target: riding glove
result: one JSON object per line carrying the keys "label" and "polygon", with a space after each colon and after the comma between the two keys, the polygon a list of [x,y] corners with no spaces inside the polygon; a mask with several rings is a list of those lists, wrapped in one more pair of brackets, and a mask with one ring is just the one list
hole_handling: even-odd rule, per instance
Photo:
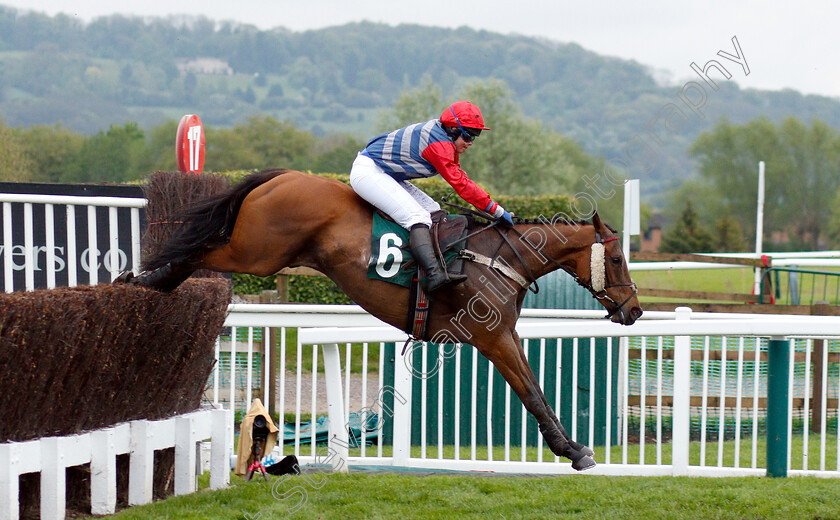
{"label": "riding glove", "polygon": [[507,227],[513,227],[514,223],[512,218],[512,214],[504,209],[503,207],[497,204],[496,210],[494,211],[493,215],[497,220],[501,224]]}

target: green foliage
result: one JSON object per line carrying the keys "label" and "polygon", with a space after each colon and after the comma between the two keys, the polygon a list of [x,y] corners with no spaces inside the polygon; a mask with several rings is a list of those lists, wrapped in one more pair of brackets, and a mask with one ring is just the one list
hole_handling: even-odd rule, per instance
{"label": "green foliage", "polygon": [[510,88],[503,81],[493,80],[466,84],[451,100],[443,101],[440,87],[425,76],[423,86],[402,93],[393,110],[384,121],[391,125],[385,131],[408,124],[439,117],[448,104],[459,99],[469,100],[481,108],[486,123],[492,130],[484,132],[461,158],[462,166],[471,178],[483,185],[497,200],[499,193],[518,195],[533,195],[551,193],[570,193],[573,186],[597,161],[583,151],[579,145],[547,128],[538,121],[525,118],[514,102]]}
{"label": "green foliage", "polygon": [[713,239],[710,233],[702,227],[701,223],[699,222],[691,201],[687,201],[686,205],[678,220],[663,236],[662,242],[659,248],[661,252],[676,253],[693,253],[710,252],[712,248]]}
{"label": "green foliage", "polygon": [[699,160],[701,173],[716,190],[715,194],[725,211],[735,217],[742,228],[755,232],[754,222],[759,161],[764,161],[766,166],[764,229],[768,237],[775,231],[787,231],[795,242],[794,247],[817,249],[824,237],[826,222],[836,207],[832,203],[840,185],[840,133],[822,121],[816,119],[807,127],[800,119],[788,117],[778,125],[763,117],[741,125],[735,125],[726,120],[719,122],[713,131],[700,135],[689,151]]}
{"label": "green foliage", "polygon": [[289,297],[290,301],[300,303],[341,304],[347,304],[354,303],[329,278],[318,276],[291,276],[289,282]]}
{"label": "green foliage", "polygon": [[[438,101],[465,97],[469,83],[506,83],[512,102],[526,119],[576,142],[589,153],[611,158],[624,156],[627,145],[668,103],[677,102],[677,88],[659,85],[646,67],[636,62],[600,56],[579,46],[516,35],[503,35],[462,27],[455,29],[403,25],[396,27],[365,22],[304,32],[261,30],[231,22],[216,22],[200,16],[184,20],[119,16],[103,17],[86,24],[66,15],[50,16],[0,6],[0,113],[9,126],[20,127],[61,122],[68,128],[88,135],[133,120],[146,132],[170,118],[197,112],[208,126],[231,128],[258,114],[285,121],[316,136],[343,133],[364,140],[377,132],[378,113],[390,107],[403,89],[423,90],[419,105],[399,107],[402,112],[437,118],[442,108]],[[644,172],[634,170],[634,176],[645,179],[643,194],[662,204],[661,194],[691,177],[697,168],[685,151],[696,136],[723,115],[740,124],[765,114],[773,122],[793,113],[805,120],[818,116],[833,126],[840,126],[840,104],[835,99],[803,95],[795,91],[767,92],[740,89],[734,81],[741,77],[737,73],[710,96],[704,121],[690,117],[680,133],[665,134],[662,143],[652,144],[655,165]],[[536,135],[543,137],[527,148],[556,150],[559,144],[535,125],[522,125],[513,145],[473,150],[499,169],[485,171],[476,158],[465,157],[465,168],[494,191],[510,189],[512,193],[566,192],[579,176],[571,175],[559,162],[531,157],[530,178],[512,179],[506,153]],[[207,161],[211,169],[258,167],[249,152],[239,156],[234,145]],[[185,68],[193,59],[213,57],[234,73],[209,73]],[[709,55],[729,42],[710,42]],[[347,171],[336,163],[329,163],[332,171]],[[493,183],[500,174],[506,176],[499,187]],[[491,122],[494,131],[505,127]]]}
{"label": "green foliage", "polygon": [[26,153],[25,145],[15,134],[15,132],[7,127],[0,120],[0,180],[4,181],[31,180],[33,175],[32,170],[32,164]]}
{"label": "green foliage", "polygon": [[23,143],[28,161],[32,166],[32,173],[29,180],[39,182],[57,182],[69,176],[72,166],[78,163],[85,138],[81,135],[59,125],[52,126],[36,125],[24,130],[15,130],[19,140]]}
{"label": "green foliage", "polygon": [[738,252],[743,250],[744,244],[743,236],[741,227],[737,220],[732,215],[726,215],[715,221],[713,240],[714,251],[719,252]]}
{"label": "green foliage", "polygon": [[61,180],[67,182],[123,182],[142,178],[147,172],[144,163],[145,144],[144,133],[136,123],[128,122],[123,127],[113,126],[106,132],[100,132],[83,142],[75,170],[62,175]]}
{"label": "green foliage", "polygon": [[[353,302],[328,278],[319,276],[305,276],[291,275],[289,279],[289,302],[294,303],[329,304],[349,304]],[[276,276],[262,277],[244,274],[233,274],[233,292],[240,295],[251,294],[258,294],[264,290],[276,290]]]}

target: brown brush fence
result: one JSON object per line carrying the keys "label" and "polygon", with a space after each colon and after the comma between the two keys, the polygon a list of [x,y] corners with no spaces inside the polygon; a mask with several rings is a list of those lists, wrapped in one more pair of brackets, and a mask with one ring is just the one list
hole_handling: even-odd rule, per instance
{"label": "brown brush fence", "polygon": [[231,295],[230,282],[220,279],[190,279],[172,294],[165,294],[129,285],[105,285],[0,294],[0,379],[6,399],[0,400],[0,442],[21,441],[47,436],[66,435],[136,419],[158,419],[195,410],[198,406],[214,362],[215,341],[222,327]]}

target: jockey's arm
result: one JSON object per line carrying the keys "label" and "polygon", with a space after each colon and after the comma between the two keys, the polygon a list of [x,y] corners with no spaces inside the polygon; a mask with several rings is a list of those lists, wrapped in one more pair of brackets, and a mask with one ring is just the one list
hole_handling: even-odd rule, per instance
{"label": "jockey's arm", "polygon": [[492,214],[498,205],[492,201],[488,193],[470,179],[460,167],[454,144],[446,141],[432,143],[422,152],[422,156],[432,164],[437,171],[455,190],[459,196],[479,209]]}

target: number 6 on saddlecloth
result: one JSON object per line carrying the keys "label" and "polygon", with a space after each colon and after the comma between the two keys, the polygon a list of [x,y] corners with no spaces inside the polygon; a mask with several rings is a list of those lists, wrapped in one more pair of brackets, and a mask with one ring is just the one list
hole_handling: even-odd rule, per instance
{"label": "number 6 on saddlecloth", "polygon": [[[380,237],[379,246],[379,254],[378,254],[375,268],[378,275],[383,278],[390,278],[394,276],[398,273],[403,261],[403,255],[400,247],[403,243],[402,239],[395,233],[385,233]],[[389,258],[393,258],[391,265],[387,266]]]}

